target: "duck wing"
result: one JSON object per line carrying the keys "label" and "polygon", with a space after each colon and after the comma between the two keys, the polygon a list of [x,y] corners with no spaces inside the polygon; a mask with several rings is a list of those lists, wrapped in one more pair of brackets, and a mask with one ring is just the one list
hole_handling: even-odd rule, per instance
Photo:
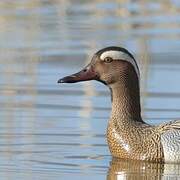
{"label": "duck wing", "polygon": [[180,132],[180,120],[176,120],[172,121],[165,123],[162,124],[157,127],[157,130],[162,134],[167,131],[172,130],[179,130]]}
{"label": "duck wing", "polygon": [[165,123],[157,127],[157,129],[160,134],[161,139],[161,143],[163,148],[165,162],[171,162],[180,163],[180,120],[175,120],[177,121],[171,121],[167,123]]}

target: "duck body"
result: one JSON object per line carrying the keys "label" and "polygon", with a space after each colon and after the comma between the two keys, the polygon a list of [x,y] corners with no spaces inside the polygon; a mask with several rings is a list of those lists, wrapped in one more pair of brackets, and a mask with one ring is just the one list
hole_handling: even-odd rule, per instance
{"label": "duck body", "polygon": [[[170,163],[174,162],[176,163],[180,163],[179,139],[180,135],[180,131],[172,126],[180,122],[178,121],[173,121],[170,123],[158,126],[152,126],[144,123],[134,123],[130,124],[126,127],[119,129],[117,124],[110,120],[107,130],[107,138],[110,151],[113,156],[121,158],[139,160],[144,160],[154,162],[166,162]],[[167,128],[169,130],[164,130]]]}
{"label": "duck body", "polygon": [[111,92],[112,109],[110,118],[108,123],[107,134],[107,139],[110,151],[113,157],[128,159],[141,160],[157,162],[169,162],[180,163],[180,121],[173,121],[157,126],[150,125],[144,122],[141,117],[139,78],[139,70],[136,62],[133,56],[126,49],[119,47],[107,47],[95,53],[90,64],[81,71],[75,74],[63,78],[58,81],[60,83],[73,83],[81,81],[94,80],[99,81],[108,86]]}
{"label": "duck body", "polygon": [[154,128],[149,125],[140,123],[132,123],[127,126],[124,126],[124,128],[119,128],[119,125],[115,121],[117,120],[110,120],[110,122],[107,129],[107,139],[110,151],[113,156],[116,157],[128,159],[141,160],[153,161],[158,162],[162,162],[164,157],[163,156],[162,146],[160,140],[160,136],[159,134],[155,132]]}

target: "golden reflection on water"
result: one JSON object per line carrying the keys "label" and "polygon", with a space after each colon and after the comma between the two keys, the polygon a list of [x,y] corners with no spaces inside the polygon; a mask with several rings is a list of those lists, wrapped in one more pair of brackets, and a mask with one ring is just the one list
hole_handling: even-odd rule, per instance
{"label": "golden reflection on water", "polygon": [[177,179],[180,174],[180,168],[178,164],[166,164],[154,163],[139,161],[124,160],[120,159],[113,158],[110,164],[109,171],[108,170],[107,180],[159,180],[163,179],[163,180],[167,179],[168,180],[172,178]]}

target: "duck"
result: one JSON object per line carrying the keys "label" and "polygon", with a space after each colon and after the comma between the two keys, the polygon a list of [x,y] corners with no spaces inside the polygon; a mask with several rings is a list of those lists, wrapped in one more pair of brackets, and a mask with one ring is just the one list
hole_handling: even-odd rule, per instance
{"label": "duck", "polygon": [[113,46],[109,46],[98,51],[94,54],[89,64],[77,73],[67,76],[58,80],[58,83],[78,83],[76,82],[95,80],[101,82],[109,88],[111,93],[111,103],[112,105],[110,117],[108,123],[106,136],[109,149],[113,157],[124,159],[138,160],[162,163],[180,163],[180,120],[174,120],[169,122],[165,122],[159,125],[152,125],[144,122],[141,115],[140,94],[140,71],[133,55],[126,49],[122,47]]}

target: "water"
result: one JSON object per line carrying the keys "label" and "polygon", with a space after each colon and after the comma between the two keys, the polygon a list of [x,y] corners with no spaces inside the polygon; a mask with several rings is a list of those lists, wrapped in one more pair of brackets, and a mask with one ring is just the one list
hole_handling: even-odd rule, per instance
{"label": "water", "polygon": [[159,164],[112,159],[106,143],[105,135],[107,123],[110,111],[110,98],[108,89],[103,85],[96,82],[91,82],[76,84],[68,84],[58,85],[57,80],[61,77],[76,72],[89,62],[92,54],[101,48],[110,45],[117,45],[125,47],[135,54],[141,69],[141,84],[143,117],[148,123],[157,124],[162,122],[180,118],[180,88],[179,84],[180,68],[180,15],[180,4],[178,0],[166,1],[117,1],[113,2],[98,0],[94,1],[67,0],[51,1],[45,0],[27,1],[19,0],[13,1],[1,0],[0,5],[0,86],[0,99],[1,103],[0,114],[0,175],[1,179],[36,179],[40,180],[61,179],[109,179],[180,179],[180,166],[173,164]]}

